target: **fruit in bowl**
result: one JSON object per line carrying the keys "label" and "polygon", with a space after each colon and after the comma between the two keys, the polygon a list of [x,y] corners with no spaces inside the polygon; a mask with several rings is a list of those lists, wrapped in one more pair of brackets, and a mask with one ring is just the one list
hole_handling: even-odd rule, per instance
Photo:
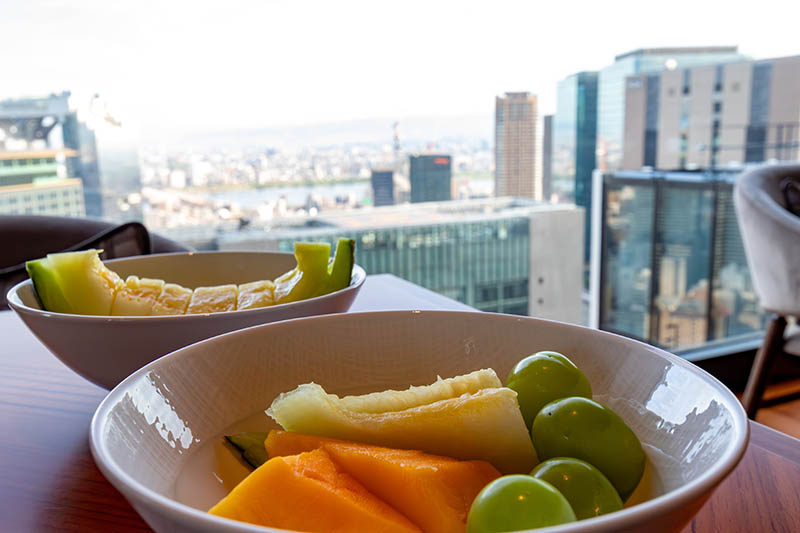
{"label": "fruit in bowl", "polygon": [[[563,532],[642,531],[653,533],[680,530],[741,458],[747,443],[747,420],[734,395],[705,372],[662,350],[611,334],[533,318],[479,313],[412,311],[331,315],[265,325],[210,339],[175,352],[136,372],[112,391],[97,410],[91,428],[92,452],[100,469],[156,531],[182,530],[256,532],[272,529],[207,513],[222,502],[254,470],[236,456],[224,438],[246,431],[269,433],[282,427],[263,411],[268,407],[278,416],[273,403],[304,384],[317,383],[324,391],[333,413],[347,406],[350,416],[397,413],[476,394],[468,389],[446,386],[403,399],[408,386],[425,387],[439,383],[437,376],[462,376],[490,368],[499,376],[507,376],[520,360],[542,348],[568,355],[591,384],[593,400],[613,411],[640,441],[646,464],[636,487],[618,511],[601,493],[601,501],[612,512],[555,526]],[[264,442],[264,460],[279,459],[280,473],[270,478],[306,484],[311,477],[323,485],[310,488],[342,501],[361,493],[371,509],[383,508],[375,499],[409,520],[417,529],[425,529],[398,498],[404,491],[390,490],[376,482],[402,479],[402,468],[390,460],[393,456],[406,464],[429,465],[438,460],[467,462],[481,459],[443,457],[440,453],[417,451],[414,460],[396,443],[364,443],[337,437],[293,433],[270,446]],[[525,483],[554,488],[572,506],[591,499],[548,481],[544,471],[513,473],[542,480]],[[581,474],[590,486],[619,492],[599,465]],[[437,483],[437,498],[457,503],[452,491],[455,483]],[[450,440],[466,439],[457,424],[447,419]],[[490,433],[482,437],[504,447],[501,435]],[[327,505],[326,513],[335,518],[339,506]],[[264,489],[265,497],[282,493],[275,487]],[[377,476],[378,466],[397,475]],[[304,512],[313,512],[317,507],[305,505]],[[348,514],[364,511],[348,506]],[[422,448],[423,444],[405,444],[409,448]],[[371,518],[389,516],[376,511]],[[335,493],[333,486],[350,492]],[[521,413],[518,420],[527,434]],[[325,452],[305,457],[316,449]]]}
{"label": "fruit in bowl", "polygon": [[354,241],[350,239],[339,239],[334,257],[329,260],[331,246],[326,243],[296,242],[295,247],[296,267],[278,276],[275,280],[258,280],[239,285],[228,284],[190,289],[159,279],[141,278],[132,274],[124,280],[100,260],[98,250],[92,250],[50,254],[46,257],[26,262],[26,266],[40,303],[45,310],[61,313],[92,315],[137,316],[199,314],[252,309],[296,301],[324,295],[343,289],[350,284],[354,261]]}
{"label": "fruit in bowl", "polygon": [[[31,279],[19,283],[8,292],[8,303],[26,325],[51,352],[72,370],[95,384],[110,389],[135,370],[163,355],[200,340],[239,329],[281,320],[348,311],[367,275],[359,265],[353,263],[348,286],[326,294],[278,303],[269,298],[269,305],[225,312],[206,312],[191,314],[154,314],[152,310],[158,306],[171,307],[184,298],[177,285],[194,294],[196,288],[236,285],[240,295],[256,300],[270,295],[258,295],[258,283],[272,282],[297,268],[297,258],[292,253],[222,251],[218,252],[188,252],[137,256],[96,263],[90,254],[75,257],[86,266],[112,272],[121,280],[131,280],[131,287],[125,282],[126,307],[134,304],[147,310],[153,300],[146,295],[153,294],[165,283],[147,316],[114,316],[107,313],[105,305],[90,312],[107,314],[84,314],[58,312],[44,308]],[[66,284],[64,296],[70,295],[67,305],[81,306],[100,301],[114,301],[107,291],[102,298],[90,289],[104,286],[88,284],[87,292],[73,291]],[[285,285],[290,296],[299,294],[291,290],[309,288],[301,282],[305,277],[295,274]],[[63,280],[52,275],[51,285],[41,284],[44,291],[53,286],[60,288]],[[41,269],[43,275],[56,274],[62,270]],[[329,266],[327,256],[324,262],[325,275]]]}
{"label": "fruit in bowl", "polygon": [[[391,390],[341,398],[310,382],[277,396],[265,413],[286,430],[225,436],[256,469],[208,512],[215,515],[256,524],[287,529],[357,533],[362,528],[361,517],[346,519],[339,513],[351,509],[351,497],[333,496],[326,490],[329,512],[308,514],[296,507],[304,499],[321,500],[312,494],[322,487],[305,477],[274,475],[287,467],[302,473],[308,461],[319,463],[307,453],[320,451],[333,469],[353,478],[351,485],[368,498],[373,497],[411,519],[412,525],[427,533],[495,533],[563,524],[618,511],[642,479],[645,459],[641,444],[632,430],[610,409],[582,396],[571,396],[590,387],[585,375],[566,357],[558,352],[540,352],[521,360],[506,381],[526,391],[544,391],[551,402],[540,407],[529,433],[522,414],[532,403],[520,403],[518,392],[503,386],[491,368],[400,391]],[[462,475],[446,475],[450,469],[479,468],[485,475],[471,483]],[[547,367],[556,364],[576,379],[555,379]],[[518,372],[541,362],[539,372]],[[530,472],[538,457],[548,460]],[[294,492],[311,490],[312,495],[302,498]]]}

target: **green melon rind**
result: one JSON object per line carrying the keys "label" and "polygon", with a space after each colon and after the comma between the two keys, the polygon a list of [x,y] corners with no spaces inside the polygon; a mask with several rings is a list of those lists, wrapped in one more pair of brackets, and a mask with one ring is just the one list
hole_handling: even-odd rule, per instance
{"label": "green melon rind", "polygon": [[41,305],[44,310],[59,313],[74,313],[73,309],[68,302],[61,288],[60,279],[57,272],[53,267],[49,259],[45,257],[40,259],[28,261],[26,263],[26,269],[31,279],[34,286],[35,292]]}

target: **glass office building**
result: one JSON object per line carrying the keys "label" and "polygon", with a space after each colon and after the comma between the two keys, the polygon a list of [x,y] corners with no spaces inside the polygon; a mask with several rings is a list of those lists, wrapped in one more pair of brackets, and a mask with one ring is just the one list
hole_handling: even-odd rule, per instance
{"label": "glass office building", "polygon": [[372,169],[371,174],[371,186],[373,194],[373,206],[379,206],[394,205],[394,172],[392,169],[380,170]]}
{"label": "glass office building", "polygon": [[733,184],[739,172],[692,173],[688,172],[621,172],[603,175],[601,254],[600,266],[599,323],[602,329],[616,332],[673,350],[686,350],[720,340],[761,333],[765,324],[765,314],[760,308],[751,280],[733,206]]}
{"label": "glass office building", "polygon": [[356,261],[370,274],[392,274],[481,310],[533,316],[576,323],[581,321],[582,244],[583,211],[573,205],[542,204],[529,199],[504,197],[401,205],[330,214],[273,227],[220,234],[215,247],[224,250],[276,250],[290,252],[298,239],[335,243],[340,236],[356,240]]}
{"label": "glass office building", "polygon": [[[450,223],[351,231],[335,230],[315,233],[313,239],[334,244],[338,236],[356,239],[358,262],[370,274],[390,273],[481,310],[524,315],[528,314],[528,284],[530,253],[530,219],[525,217],[511,217],[501,219],[477,221],[470,223]],[[283,235],[278,246],[280,251],[292,252],[294,240],[310,238],[307,232]]]}
{"label": "glass office building", "polygon": [[689,47],[641,49],[617,56],[614,63],[600,70],[598,80],[597,152],[596,167],[608,172],[621,169],[625,128],[625,100],[626,78],[635,74],[656,72],[694,66],[733,62],[748,59],[734,46],[722,47]]}
{"label": "glass office building", "polygon": [[441,154],[426,154],[424,155],[413,155],[409,157],[409,174],[411,203],[451,200],[451,156]]}
{"label": "glass office building", "polygon": [[63,92],[39,98],[25,98],[5,100],[0,101],[0,152],[11,153],[15,152],[60,150],[67,155],[65,163],[67,171],[64,177],[80,179],[84,196],[85,214],[92,217],[100,217],[104,215],[101,181],[95,135],[88,125],[79,119],[78,113],[70,105],[70,92]]}
{"label": "glass office building", "polygon": [[[558,83],[557,110],[555,117],[553,130],[552,188],[561,201],[572,201],[585,209],[586,213],[584,235],[590,235],[592,173],[595,168],[598,72],[581,72],[570,76]],[[588,265],[590,251],[589,246],[590,240],[585,238],[584,259]]]}

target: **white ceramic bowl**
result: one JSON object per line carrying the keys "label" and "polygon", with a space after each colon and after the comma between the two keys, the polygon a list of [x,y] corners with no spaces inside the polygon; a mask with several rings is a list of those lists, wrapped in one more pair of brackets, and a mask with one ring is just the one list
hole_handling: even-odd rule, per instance
{"label": "white ceramic bowl", "polygon": [[[59,359],[72,370],[97,385],[110,389],[135,370],[165,354],[203,339],[242,328],[293,318],[348,311],[366,276],[364,270],[356,264],[349,287],[324,296],[269,307],[220,313],[174,316],[121,317],[76,315],[50,312],[41,310],[31,280],[19,283],[9,291],[7,298],[9,304],[33,333]],[[130,257],[108,261],[106,265],[124,278],[130,275],[162,279],[191,288],[272,279],[296,266],[296,259],[289,253],[249,252],[187,252]]]}
{"label": "white ceramic bowl", "polygon": [[565,324],[517,316],[464,312],[400,311],[334,315],[287,321],[230,333],[189,346],[151,363],[123,381],[103,401],[92,420],[90,442],[95,461],[106,477],[156,531],[251,532],[272,530],[208,515],[204,512],[227,492],[223,482],[232,483],[247,472],[222,443],[222,435],[230,432],[267,429],[271,425],[263,411],[277,394],[312,380],[337,394],[355,394],[431,383],[438,375],[448,377],[491,366],[503,379],[518,360],[531,353],[549,348],[566,354],[587,374],[597,399],[614,409],[634,430],[645,446],[649,461],[642,481],[623,511],[544,531],[582,532],[641,531],[652,533],[679,531],[701,507],[717,484],[737,465],[748,441],[748,420],[734,395],[706,372],[662,350],[616,335]]}

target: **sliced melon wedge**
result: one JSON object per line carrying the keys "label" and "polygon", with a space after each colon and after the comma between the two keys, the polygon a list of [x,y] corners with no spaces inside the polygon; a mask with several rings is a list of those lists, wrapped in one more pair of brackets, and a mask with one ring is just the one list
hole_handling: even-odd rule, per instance
{"label": "sliced melon wedge", "polygon": [[190,301],[186,310],[186,314],[194,314],[223,312],[236,310],[238,285],[230,284],[210,287],[199,287],[194,290]]}
{"label": "sliced melon wedge", "polygon": [[275,303],[274,296],[275,282],[268,280],[262,280],[239,285],[238,289],[237,308],[239,310],[249,309],[270,306]]}
{"label": "sliced melon wedge", "polygon": [[26,269],[33,282],[35,291],[39,299],[43,309],[55,312],[66,313],[73,313],[72,308],[66,299],[66,297],[61,289],[57,271],[53,269],[49,259],[45,257],[40,259],[26,262]]}
{"label": "sliced melon wedge", "polygon": [[164,287],[152,309],[152,315],[184,315],[187,308],[193,292],[192,290],[173,283],[165,283]]}
{"label": "sliced melon wedge", "polygon": [[129,276],[126,280],[124,285],[118,289],[114,298],[111,309],[111,315],[118,316],[147,316],[152,314],[152,310],[163,290],[165,284],[163,280],[144,278],[139,278],[136,276]]}
{"label": "sliced melon wedge", "polygon": [[[266,412],[287,431],[316,435],[395,448],[420,450],[429,453],[467,460],[474,459],[486,460],[503,473],[527,473],[538,461],[513,390],[504,387],[494,386],[473,390],[476,379],[492,379],[484,374],[477,376],[472,373],[445,384],[443,380],[427,387],[416,387],[402,392],[390,391],[376,395],[340,398],[326,392],[319,384],[307,383],[276,398]],[[389,407],[389,410],[379,410],[378,405]],[[448,389],[453,392],[448,398]]]}
{"label": "sliced melon wedge", "polygon": [[311,298],[345,288],[349,285],[353,266],[353,240],[340,239],[334,259],[330,259],[330,245],[326,243],[295,242],[295,256],[298,266],[273,280],[261,280],[239,285],[232,284],[189,289],[162,280],[130,276],[124,281],[113,271],[107,268],[99,258],[100,250],[91,250],[50,254],[44,258],[27,262],[26,266],[43,309],[54,312],[92,315],[140,316],[155,315],[204,314],[257,308]]}
{"label": "sliced melon wedge", "polygon": [[70,310],[66,311],[55,309],[49,309],[58,312],[67,312],[86,315],[109,315],[114,297],[117,290],[124,285],[122,279],[114,272],[105,267],[98,255],[100,251],[96,250],[50,254],[46,257],[52,269],[57,272],[56,278]]}

